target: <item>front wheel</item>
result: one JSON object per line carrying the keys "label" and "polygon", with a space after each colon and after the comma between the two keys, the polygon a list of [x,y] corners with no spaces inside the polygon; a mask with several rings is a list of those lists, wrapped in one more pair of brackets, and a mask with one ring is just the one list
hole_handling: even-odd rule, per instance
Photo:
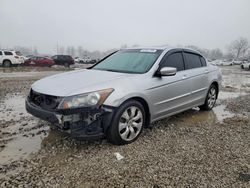
{"label": "front wheel", "polygon": [[211,110],[214,106],[216,102],[217,99],[218,89],[214,84],[212,84],[209,89],[207,95],[206,100],[204,104],[205,105],[199,106],[201,110]]}
{"label": "front wheel", "polygon": [[133,100],[131,100],[121,105],[114,116],[113,121],[108,130],[107,135],[108,140],[112,143],[117,145],[121,145],[128,144],[135,141],[139,136],[140,135],[145,124],[145,111],[143,106],[140,102]]}

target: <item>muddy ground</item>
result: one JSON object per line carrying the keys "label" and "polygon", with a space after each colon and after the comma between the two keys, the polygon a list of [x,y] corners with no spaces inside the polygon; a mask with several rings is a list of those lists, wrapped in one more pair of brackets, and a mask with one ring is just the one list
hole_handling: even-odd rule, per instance
{"label": "muddy ground", "polygon": [[110,144],[105,140],[93,142],[82,142],[71,139],[68,135],[49,128],[49,123],[40,120],[26,113],[24,105],[25,98],[32,83],[40,78],[69,70],[62,68],[24,68],[0,69],[0,187],[135,187],[250,187],[250,75],[250,71],[241,70],[238,66],[221,67],[223,75],[223,87],[215,108],[207,113],[196,108],[155,123],[153,128],[145,130],[139,139],[134,143],[124,146],[115,146]]}

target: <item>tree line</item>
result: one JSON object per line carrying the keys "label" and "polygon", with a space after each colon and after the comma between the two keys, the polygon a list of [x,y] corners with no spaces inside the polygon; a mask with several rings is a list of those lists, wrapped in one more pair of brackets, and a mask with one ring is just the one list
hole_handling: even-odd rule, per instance
{"label": "tree line", "polygon": [[[249,42],[247,38],[240,37],[239,39],[233,41],[229,44],[227,45],[226,50],[224,53],[220,48],[211,49],[207,49],[201,48],[197,46],[191,45],[186,46],[186,47],[191,48],[198,51],[203,54],[206,58],[213,60],[218,59],[250,59],[250,47]],[[93,59],[100,59],[113,52],[119,49],[112,49],[104,51],[90,51],[86,49],[81,46],[76,47],[72,46],[59,46],[58,44],[55,50],[57,54],[67,55],[71,55],[73,57],[89,57]],[[36,47],[30,47],[16,46],[11,49],[19,51],[23,54],[26,55],[55,55],[53,54],[42,54],[38,51]],[[124,48],[129,47],[125,44],[120,47],[120,48]],[[133,45],[133,47],[138,46],[140,45]],[[0,47],[1,49],[1,44]]]}
{"label": "tree line", "polygon": [[188,47],[198,51],[203,54],[206,58],[213,60],[218,59],[250,59],[250,47],[249,42],[247,38],[240,37],[240,38],[231,42],[226,48],[226,52],[224,54],[222,50],[218,48],[209,50],[210,49],[205,49],[195,46],[191,45],[186,47]]}

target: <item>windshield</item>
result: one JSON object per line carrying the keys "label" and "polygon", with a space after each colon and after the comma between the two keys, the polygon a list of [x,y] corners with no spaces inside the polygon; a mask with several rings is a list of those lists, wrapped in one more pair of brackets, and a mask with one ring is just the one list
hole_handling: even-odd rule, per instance
{"label": "windshield", "polygon": [[91,69],[95,69],[102,70],[117,72],[130,73],[144,73],[148,71],[153,65],[159,56],[161,54],[162,50],[146,50],[141,49],[143,50],[122,50],[117,52],[113,54],[96,65]]}

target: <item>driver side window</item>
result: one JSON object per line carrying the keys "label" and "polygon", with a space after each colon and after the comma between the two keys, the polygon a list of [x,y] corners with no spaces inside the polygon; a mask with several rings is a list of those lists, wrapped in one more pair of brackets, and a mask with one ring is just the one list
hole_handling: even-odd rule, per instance
{"label": "driver side window", "polygon": [[173,67],[177,69],[177,71],[181,71],[184,70],[184,64],[183,57],[181,52],[177,52],[172,54],[168,56],[166,57],[168,58],[165,58],[161,66],[162,67]]}

